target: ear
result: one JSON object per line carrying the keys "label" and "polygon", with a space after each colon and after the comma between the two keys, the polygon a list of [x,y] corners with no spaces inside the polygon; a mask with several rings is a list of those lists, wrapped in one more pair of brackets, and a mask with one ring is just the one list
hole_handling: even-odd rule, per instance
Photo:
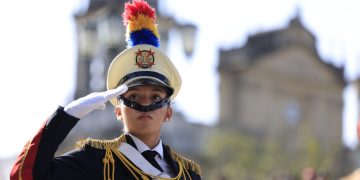
{"label": "ear", "polygon": [[120,122],[122,120],[122,116],[120,107],[118,106],[116,106],[114,110],[116,117]]}
{"label": "ear", "polygon": [[173,111],[171,107],[169,105],[166,112],[164,123],[165,122],[169,122],[171,119]]}

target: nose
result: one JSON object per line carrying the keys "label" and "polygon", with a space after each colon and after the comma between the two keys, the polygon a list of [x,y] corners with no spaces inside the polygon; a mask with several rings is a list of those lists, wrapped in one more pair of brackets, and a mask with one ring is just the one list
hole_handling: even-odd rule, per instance
{"label": "nose", "polygon": [[145,106],[148,105],[152,104],[153,103],[151,99],[152,98],[144,97],[142,99],[141,97],[140,104]]}

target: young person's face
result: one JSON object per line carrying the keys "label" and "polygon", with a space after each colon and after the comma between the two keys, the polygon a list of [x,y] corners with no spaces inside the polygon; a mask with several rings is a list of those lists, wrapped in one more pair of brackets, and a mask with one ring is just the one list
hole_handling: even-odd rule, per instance
{"label": "young person's face", "polygon": [[[170,119],[172,114],[172,110],[170,106],[165,106],[161,108],[148,112],[144,112],[138,111],[125,105],[121,103],[116,108],[116,113],[117,117],[123,121],[124,125],[126,131],[134,135],[142,136],[152,134],[160,134],[161,130],[162,124]],[[138,86],[130,88],[123,96],[125,98],[131,101],[138,103],[142,105],[148,105],[166,98],[167,94],[166,90],[162,86],[148,85]]]}

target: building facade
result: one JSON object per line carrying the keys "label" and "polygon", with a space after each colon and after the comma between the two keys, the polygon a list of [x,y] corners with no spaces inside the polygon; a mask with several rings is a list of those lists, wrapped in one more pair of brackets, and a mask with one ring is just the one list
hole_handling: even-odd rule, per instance
{"label": "building facade", "polygon": [[343,77],[343,70],[326,63],[319,56],[316,49],[316,39],[302,24],[299,17],[294,17],[286,27],[272,31],[259,33],[249,36],[244,47],[227,50],[221,50],[218,68],[220,79],[220,115],[219,124],[224,127],[229,127],[266,141],[271,140],[281,146],[282,154],[298,155],[301,150],[306,157],[307,148],[316,147],[319,155],[331,156],[333,164],[328,167],[337,168],[339,163],[337,159],[342,148],[342,133],[343,91],[345,84]]}

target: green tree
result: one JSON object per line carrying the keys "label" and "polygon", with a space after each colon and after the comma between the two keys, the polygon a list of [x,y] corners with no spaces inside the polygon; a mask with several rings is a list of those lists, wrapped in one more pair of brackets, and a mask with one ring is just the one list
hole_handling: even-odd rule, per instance
{"label": "green tree", "polygon": [[228,129],[218,129],[209,136],[204,150],[205,154],[205,163],[203,167],[207,179],[220,179],[220,177],[226,177],[226,179],[250,179],[274,179],[275,176],[285,176],[291,179],[298,179],[301,172],[304,167],[312,166],[316,169],[329,174],[333,177],[336,175],[330,173],[335,163],[334,158],[338,148],[323,148],[318,140],[311,136],[307,137],[298,136],[297,142],[291,142],[287,136],[281,135],[274,137],[258,137]]}

